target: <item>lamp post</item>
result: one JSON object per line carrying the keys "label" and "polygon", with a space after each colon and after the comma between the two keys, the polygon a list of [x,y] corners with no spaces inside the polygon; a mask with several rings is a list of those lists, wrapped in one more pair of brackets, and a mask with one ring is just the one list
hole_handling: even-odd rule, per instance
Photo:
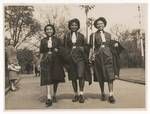
{"label": "lamp post", "polygon": [[138,6],[138,10],[139,24],[139,30],[138,37],[140,40],[140,47],[141,51],[142,63],[141,61],[142,65],[144,61],[144,52],[143,39],[141,28],[142,24],[141,22],[142,22],[141,12],[141,8],[139,4]]}
{"label": "lamp post", "polygon": [[86,33],[87,43],[89,44],[88,30],[88,15],[89,11],[95,7],[95,5],[81,5],[81,8],[84,8],[85,13],[86,17]]}

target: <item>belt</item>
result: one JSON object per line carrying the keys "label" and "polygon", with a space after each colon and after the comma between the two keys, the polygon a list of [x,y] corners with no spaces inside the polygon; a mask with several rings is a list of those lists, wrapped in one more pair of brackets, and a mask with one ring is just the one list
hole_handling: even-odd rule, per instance
{"label": "belt", "polygon": [[75,49],[76,47],[77,46],[73,46],[72,49]]}
{"label": "belt", "polygon": [[48,53],[48,54],[52,54],[52,48],[49,48]]}
{"label": "belt", "polygon": [[109,47],[109,45],[105,43],[101,43],[103,44],[99,44],[95,47],[102,47],[100,48]]}
{"label": "belt", "polygon": [[48,54],[52,54],[52,51],[48,51]]}

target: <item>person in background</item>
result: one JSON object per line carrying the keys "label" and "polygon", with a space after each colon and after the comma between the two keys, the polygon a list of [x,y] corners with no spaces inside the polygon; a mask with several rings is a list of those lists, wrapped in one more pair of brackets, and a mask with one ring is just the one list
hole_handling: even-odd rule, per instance
{"label": "person in background", "polygon": [[31,63],[28,62],[25,67],[26,69],[26,73],[29,74],[30,74],[32,70],[32,66]]}
{"label": "person in background", "polygon": [[8,66],[8,62],[7,49],[9,41],[7,37],[5,37],[5,88],[9,87],[9,73]]}
{"label": "person in background", "polygon": [[34,57],[33,61],[34,67],[34,69],[35,77],[40,76],[40,65],[38,64],[39,62],[39,54],[35,54]]}
{"label": "person in background", "polygon": [[10,86],[10,88],[12,91],[16,91],[16,83],[15,85],[16,80],[20,79],[19,78],[19,76],[18,72],[19,72],[21,68],[18,63],[17,56],[17,52],[15,47],[14,46],[14,41],[11,39],[9,42],[9,44],[6,50],[8,61],[9,76]]}

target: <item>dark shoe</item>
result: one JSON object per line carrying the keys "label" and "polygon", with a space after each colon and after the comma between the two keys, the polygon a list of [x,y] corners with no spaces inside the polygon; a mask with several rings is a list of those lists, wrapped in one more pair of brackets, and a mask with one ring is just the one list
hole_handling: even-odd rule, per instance
{"label": "dark shoe", "polygon": [[115,103],[115,98],[113,96],[109,96],[108,102],[109,101],[111,103]]}
{"label": "dark shoe", "polygon": [[51,99],[47,99],[46,104],[47,106],[51,106],[52,104],[52,100]]}
{"label": "dark shoe", "polygon": [[76,94],[72,100],[72,102],[77,102],[79,100],[79,96],[77,95]]}
{"label": "dark shoe", "polygon": [[85,99],[83,95],[80,95],[79,98],[79,103],[84,103]]}
{"label": "dark shoe", "polygon": [[106,101],[106,96],[107,95],[103,94],[101,96],[101,101]]}
{"label": "dark shoe", "polygon": [[55,103],[57,102],[56,96],[53,96],[53,100],[52,98],[54,104]]}

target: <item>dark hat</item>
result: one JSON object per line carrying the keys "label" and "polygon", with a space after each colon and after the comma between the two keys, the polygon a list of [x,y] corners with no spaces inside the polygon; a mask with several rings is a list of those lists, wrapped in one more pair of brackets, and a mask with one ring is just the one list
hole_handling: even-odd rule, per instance
{"label": "dark hat", "polygon": [[80,23],[79,19],[75,18],[73,19],[71,19],[68,23],[68,28],[71,29],[70,27],[72,23],[76,23],[78,26],[78,30],[80,27]]}
{"label": "dark hat", "polygon": [[97,28],[97,23],[98,21],[102,21],[106,27],[107,22],[105,18],[104,17],[100,17],[94,21],[94,27]]}

